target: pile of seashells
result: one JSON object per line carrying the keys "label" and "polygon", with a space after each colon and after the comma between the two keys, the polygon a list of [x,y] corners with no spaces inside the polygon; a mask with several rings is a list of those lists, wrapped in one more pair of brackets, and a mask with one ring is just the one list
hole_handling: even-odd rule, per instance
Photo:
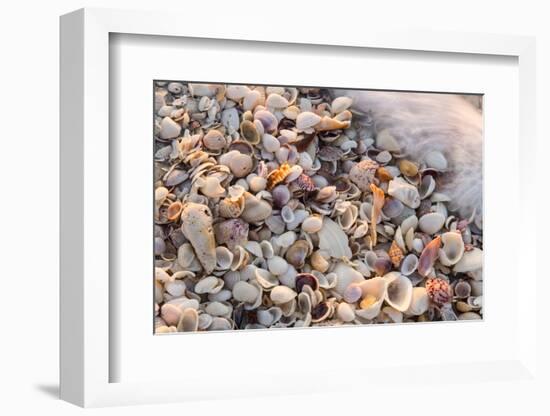
{"label": "pile of seashells", "polygon": [[376,131],[369,115],[354,111],[352,99],[327,89],[160,82],[155,82],[155,215],[155,333],[225,330],[482,319],[482,231],[471,218],[461,218],[448,210],[449,197],[438,191],[438,179],[444,175],[449,165],[443,154],[433,151],[423,160],[409,160],[388,130]]}

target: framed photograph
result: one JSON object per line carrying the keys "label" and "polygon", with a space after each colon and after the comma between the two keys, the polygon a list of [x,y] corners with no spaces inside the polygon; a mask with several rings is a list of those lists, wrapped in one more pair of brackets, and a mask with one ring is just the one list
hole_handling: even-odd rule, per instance
{"label": "framed photograph", "polygon": [[[541,385],[536,375],[536,290],[537,271],[530,242],[537,240],[528,208],[536,196],[528,172],[529,159],[536,150],[535,114],[534,39],[517,36],[385,31],[374,27],[313,34],[304,29],[282,34],[266,22],[239,36],[217,24],[212,30],[192,21],[182,27],[178,14],[86,9],[61,17],[61,397],[82,407],[289,394],[376,392],[384,396],[390,383],[406,395],[423,388],[444,392],[453,383],[482,384],[487,399],[501,395],[502,385],[533,395]],[[514,238],[515,255],[502,256],[510,250],[510,238]],[[447,404],[435,393],[434,406]]]}

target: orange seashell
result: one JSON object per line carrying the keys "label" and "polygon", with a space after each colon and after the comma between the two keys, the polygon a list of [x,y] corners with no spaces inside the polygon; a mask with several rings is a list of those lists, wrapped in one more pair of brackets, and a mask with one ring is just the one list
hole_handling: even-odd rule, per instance
{"label": "orange seashell", "polygon": [[168,221],[175,221],[178,219],[183,207],[181,202],[180,201],[176,201],[172,203],[171,203],[168,208],[166,213]]}
{"label": "orange seashell", "polygon": [[270,173],[267,177],[267,189],[270,190],[278,184],[282,182],[288,175],[291,169],[289,164],[285,162],[281,166]]}
{"label": "orange seashell", "polygon": [[394,240],[392,243],[390,248],[388,252],[389,255],[393,265],[397,268],[400,264],[402,260],[404,257],[403,251],[401,249]]}
{"label": "orange seashell", "polygon": [[386,168],[382,167],[377,170],[377,176],[381,182],[389,182],[389,181],[394,178],[392,176]]}

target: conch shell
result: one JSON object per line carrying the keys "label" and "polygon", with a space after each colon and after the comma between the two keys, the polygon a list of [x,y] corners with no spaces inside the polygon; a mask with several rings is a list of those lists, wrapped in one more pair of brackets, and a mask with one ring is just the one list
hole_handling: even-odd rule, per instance
{"label": "conch shell", "polygon": [[182,223],[181,230],[193,247],[197,258],[203,267],[206,273],[211,273],[216,266],[216,244],[214,236],[212,214],[208,206],[202,204],[191,202],[185,202],[181,215]]}

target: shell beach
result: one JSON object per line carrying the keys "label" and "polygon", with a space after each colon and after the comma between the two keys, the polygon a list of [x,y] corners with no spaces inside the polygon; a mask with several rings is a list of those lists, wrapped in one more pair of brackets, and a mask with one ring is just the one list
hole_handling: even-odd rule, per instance
{"label": "shell beach", "polygon": [[327,88],[211,84],[168,81],[154,81],[154,312],[155,334],[206,331],[470,320],[483,318],[483,231],[479,216],[453,212],[453,199],[444,189],[453,179],[453,161],[437,147],[418,158],[411,156],[389,129],[379,129],[372,114],[356,107],[354,98]]}

